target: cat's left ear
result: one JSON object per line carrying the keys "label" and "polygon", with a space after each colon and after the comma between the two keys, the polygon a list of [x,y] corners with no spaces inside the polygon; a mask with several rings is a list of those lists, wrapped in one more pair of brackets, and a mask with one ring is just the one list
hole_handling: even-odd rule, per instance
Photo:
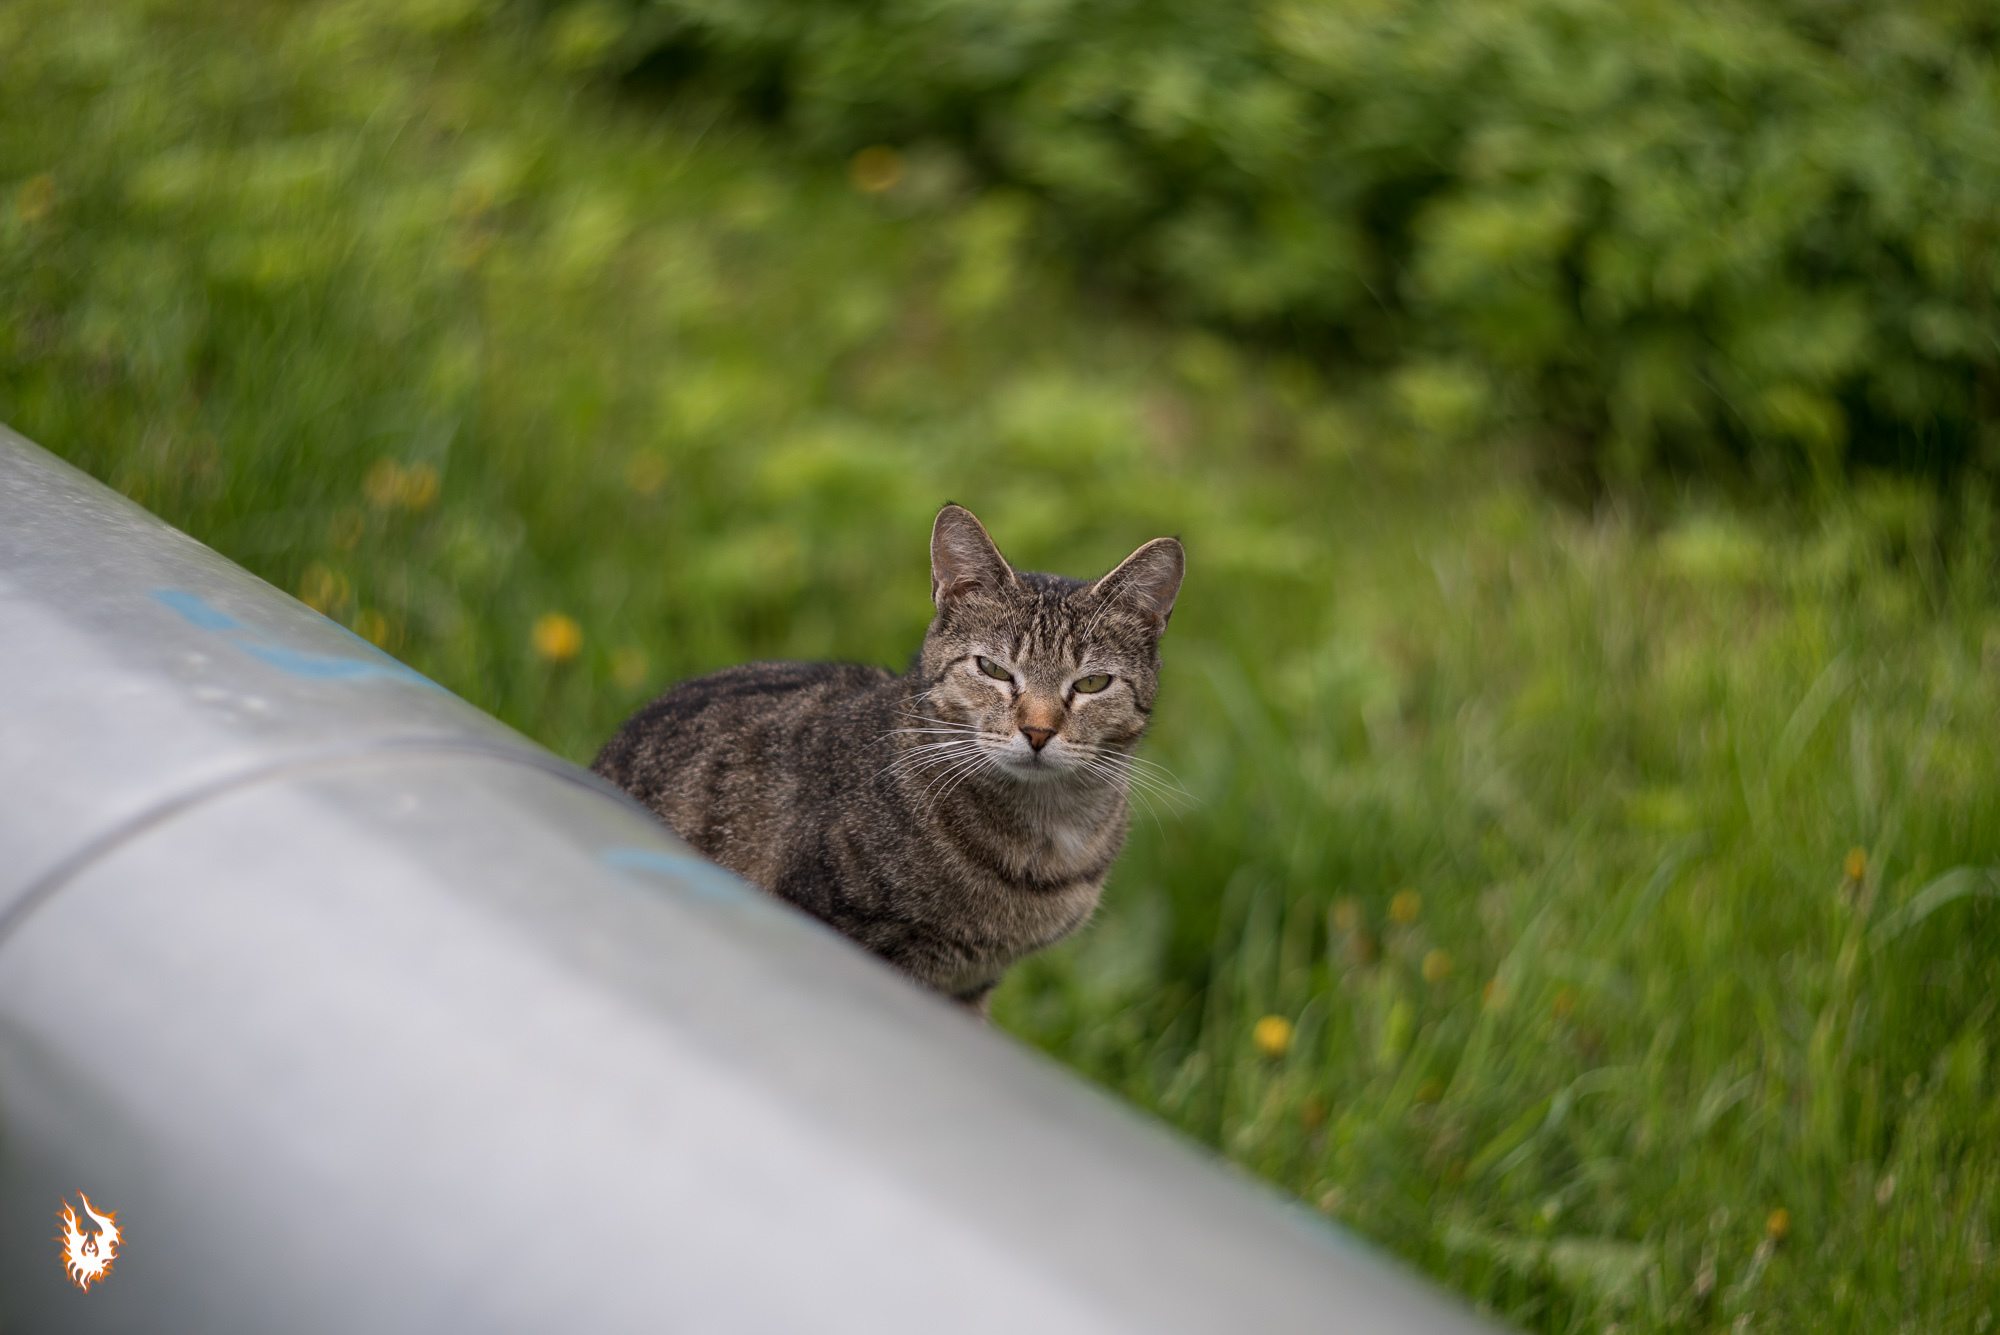
{"label": "cat's left ear", "polygon": [[1093,596],[1118,601],[1134,609],[1150,622],[1156,636],[1166,628],[1184,575],[1185,557],[1181,543],[1173,537],[1163,537],[1144,544],[1115,569],[1100,579],[1091,590]]}

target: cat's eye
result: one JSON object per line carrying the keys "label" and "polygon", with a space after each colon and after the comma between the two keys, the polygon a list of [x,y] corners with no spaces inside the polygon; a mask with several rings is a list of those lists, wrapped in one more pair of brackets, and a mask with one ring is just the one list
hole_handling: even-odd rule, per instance
{"label": "cat's eye", "polygon": [[976,661],[979,668],[986,675],[997,680],[1012,681],[1012,675],[1009,671],[991,660],[984,657],[977,657]]}
{"label": "cat's eye", "polygon": [[1099,673],[1083,677],[1073,683],[1074,689],[1080,693],[1095,693],[1100,692],[1108,686],[1112,679],[1110,674]]}

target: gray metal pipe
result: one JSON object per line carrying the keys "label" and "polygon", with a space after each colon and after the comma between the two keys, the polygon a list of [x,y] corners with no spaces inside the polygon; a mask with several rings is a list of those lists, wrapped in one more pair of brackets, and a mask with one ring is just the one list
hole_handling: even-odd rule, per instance
{"label": "gray metal pipe", "polygon": [[[0,428],[0,1328],[10,1332],[326,1332],[1471,1331],[1484,1328],[1416,1281],[1142,1118],[902,980],[834,934],[697,858],[633,804],[14,434]],[[123,1235],[110,1274],[83,1292],[63,1272],[57,1212],[81,1190]]]}

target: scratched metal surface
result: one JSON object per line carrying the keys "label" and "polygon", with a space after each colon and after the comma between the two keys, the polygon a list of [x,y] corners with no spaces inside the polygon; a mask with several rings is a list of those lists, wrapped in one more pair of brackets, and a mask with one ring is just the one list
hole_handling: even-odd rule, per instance
{"label": "scratched metal surface", "polygon": [[[1470,1331],[1483,1328],[1449,1301],[1028,1052],[913,987],[828,931],[694,857],[640,810],[16,437],[0,437],[0,871],[11,909],[0,921],[0,1332],[508,1331]],[[110,1276],[81,1293],[61,1273],[56,1213],[82,1189],[126,1234]]]}

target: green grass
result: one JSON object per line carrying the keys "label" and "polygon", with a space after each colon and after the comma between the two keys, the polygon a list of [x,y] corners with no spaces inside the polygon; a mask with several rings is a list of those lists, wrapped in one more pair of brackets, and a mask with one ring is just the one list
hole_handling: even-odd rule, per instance
{"label": "green grass", "polygon": [[[1991,500],[1866,479],[1807,508],[1655,492],[1581,511],[1539,491],[1495,441],[1476,451],[1426,437],[1366,385],[1337,390],[1307,367],[1086,301],[1023,242],[1021,208],[913,161],[896,189],[862,195],[842,171],[702,112],[620,105],[564,69],[588,30],[536,34],[471,2],[189,6],[13,0],[0,21],[0,417],[561,752],[584,761],[629,709],[677,678],[759,655],[904,660],[927,619],[926,524],[944,498],[972,505],[1018,565],[1090,573],[1161,531],[1182,534],[1191,559],[1150,754],[1178,772],[1187,800],[1142,817],[1097,925],[1012,975],[995,1004],[1001,1023],[1523,1325],[1539,1330],[1990,1330],[2000,1287],[2000,1119],[1991,1064],[2000,950],[2000,627]],[[557,613],[582,630],[574,658],[537,652],[534,626]],[[1252,1035],[1273,1014],[1292,1025],[1282,1052]]]}

